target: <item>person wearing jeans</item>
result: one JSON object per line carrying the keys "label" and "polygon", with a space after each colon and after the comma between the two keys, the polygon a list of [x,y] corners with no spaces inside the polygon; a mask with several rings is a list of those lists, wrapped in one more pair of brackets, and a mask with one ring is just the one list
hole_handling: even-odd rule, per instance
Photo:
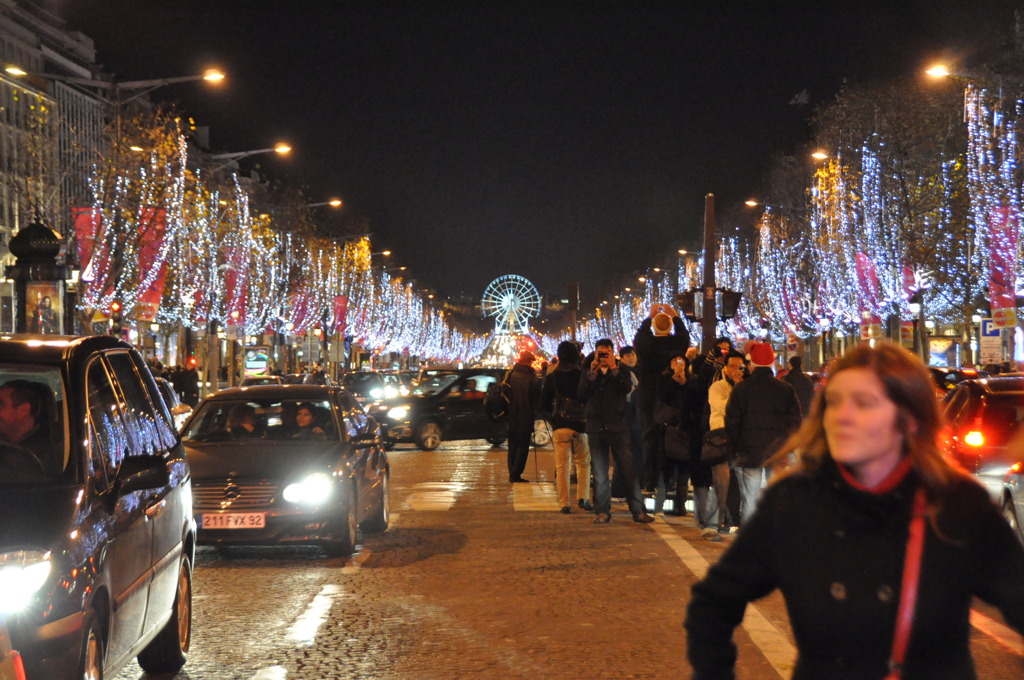
{"label": "person wearing jeans", "polygon": [[652,522],[653,518],[645,512],[638,482],[632,463],[626,414],[627,404],[626,397],[632,389],[632,382],[628,373],[619,369],[610,339],[597,340],[594,356],[584,363],[579,384],[579,396],[585,403],[585,425],[590,447],[595,488],[594,497],[595,523],[608,523],[611,518],[610,501],[611,493],[609,460],[614,457],[617,475],[622,475],[628,494],[627,499],[634,521],[642,523]]}

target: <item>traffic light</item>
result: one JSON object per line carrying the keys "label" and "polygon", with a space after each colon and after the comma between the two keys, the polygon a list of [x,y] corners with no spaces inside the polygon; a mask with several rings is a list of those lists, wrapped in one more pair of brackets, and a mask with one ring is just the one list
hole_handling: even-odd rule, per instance
{"label": "traffic light", "polygon": [[123,306],[120,301],[115,300],[111,304],[110,308],[111,324],[110,334],[120,336],[122,331],[122,320]]}
{"label": "traffic light", "polygon": [[685,317],[692,322],[697,321],[695,309],[695,297],[696,291],[690,290],[676,295],[676,302]]}
{"label": "traffic light", "polygon": [[196,368],[197,364],[197,360],[195,356],[191,355],[192,356],[189,356],[187,360],[187,364],[188,368],[193,369],[191,368]]}
{"label": "traffic light", "polygon": [[725,320],[730,319],[735,317],[742,297],[742,293],[728,290],[720,290],[720,319]]}

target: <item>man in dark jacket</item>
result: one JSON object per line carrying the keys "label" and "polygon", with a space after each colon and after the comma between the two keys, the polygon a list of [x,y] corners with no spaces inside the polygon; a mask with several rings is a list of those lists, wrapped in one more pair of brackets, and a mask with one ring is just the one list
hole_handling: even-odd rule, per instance
{"label": "man in dark jacket", "polygon": [[770,473],[764,466],[768,459],[789,434],[799,426],[801,419],[799,403],[792,386],[774,377],[772,367],[776,356],[769,343],[757,342],[750,346],[748,357],[753,369],[750,376],[734,387],[727,403],[725,425],[732,447],[733,463],[741,494],[740,521],[745,524],[753,515],[758,499]]}
{"label": "man in dark jacket", "polygon": [[661,430],[653,420],[653,415],[661,373],[668,368],[670,357],[685,354],[690,345],[689,333],[680,317],[669,305],[653,304],[648,319],[643,320],[635,335],[633,344],[638,360],[636,373],[638,380],[636,399],[644,430],[644,453],[645,459],[643,484],[646,489],[653,490],[656,476],[656,464],[660,442]]}
{"label": "man in dark jacket", "polygon": [[649,523],[654,519],[645,512],[630,453],[627,417],[627,396],[632,389],[630,374],[620,369],[614,355],[613,343],[607,339],[597,340],[595,354],[585,362],[579,384],[579,398],[585,401],[585,422],[591,454],[591,466],[595,488],[594,498],[595,523],[606,523],[610,521],[610,458],[614,457],[616,476],[621,474],[628,492],[627,501],[635,522]]}
{"label": "man in dark jacket", "polygon": [[580,364],[581,359],[578,348],[572,341],[562,341],[557,348],[557,363],[551,366],[543,381],[541,392],[541,410],[551,422],[556,476],[556,491],[562,513],[569,514],[572,510],[569,493],[572,464],[576,468],[577,487],[576,504],[585,511],[591,511],[591,458],[585,429],[583,405],[578,396],[581,373]]}
{"label": "man in dark jacket", "polygon": [[799,402],[802,417],[807,417],[814,394],[813,382],[802,372],[802,358],[799,356],[794,356],[789,359],[790,369],[782,379],[793,387]]}
{"label": "man in dark jacket", "polygon": [[534,430],[535,408],[539,400],[540,384],[532,365],[535,359],[534,355],[528,351],[523,351],[509,373],[507,380],[510,387],[508,415],[508,459],[509,481],[513,483],[528,482],[522,476],[527,462],[532,434]]}

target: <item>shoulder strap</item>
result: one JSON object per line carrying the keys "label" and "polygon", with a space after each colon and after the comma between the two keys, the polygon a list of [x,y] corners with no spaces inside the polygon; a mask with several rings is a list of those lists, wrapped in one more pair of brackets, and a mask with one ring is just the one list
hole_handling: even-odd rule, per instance
{"label": "shoulder strap", "polygon": [[893,644],[889,662],[890,673],[885,680],[900,680],[914,616],[925,532],[926,497],[924,487],[919,487],[915,495],[902,578],[902,583]]}

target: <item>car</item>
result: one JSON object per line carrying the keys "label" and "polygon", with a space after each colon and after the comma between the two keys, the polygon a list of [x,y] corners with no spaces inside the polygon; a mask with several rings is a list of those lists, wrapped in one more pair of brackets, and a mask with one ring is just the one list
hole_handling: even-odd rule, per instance
{"label": "car", "polygon": [[502,381],[507,370],[498,368],[470,368],[466,369],[435,369],[421,374],[420,381],[407,397],[384,399],[370,407],[369,411],[381,424],[388,446],[403,442],[411,442],[423,450],[434,450],[444,441],[456,440],[485,439],[494,445],[500,445],[508,435],[505,422],[494,422],[487,417],[483,403],[489,385]]}
{"label": "car", "polygon": [[235,387],[215,393],[200,403],[181,433],[193,474],[194,508],[199,544],[226,546],[239,545],[316,545],[332,556],[350,556],[357,544],[357,527],[370,534],[387,530],[390,518],[390,467],[377,422],[366,414],[350,392],[335,386],[309,385]]}
{"label": "car", "polygon": [[939,399],[944,399],[946,395],[955,385],[964,380],[990,377],[986,371],[970,367],[943,367],[929,366],[929,371],[935,384],[936,394]]}
{"label": "car", "polygon": [[156,383],[173,418],[176,430],[182,426],[192,411],[192,406],[182,403],[170,382],[163,378],[156,377]]}
{"label": "car", "polygon": [[401,384],[396,374],[380,371],[360,371],[345,374],[341,379],[341,385],[352,394],[363,405],[385,399],[389,399],[399,396]]}
{"label": "car", "polygon": [[248,376],[242,379],[240,386],[274,385],[280,385],[285,383],[280,376],[268,376]]}
{"label": "car", "polygon": [[19,652],[11,647],[9,634],[7,628],[4,614],[0,612],[0,680],[26,680],[24,664]]}
{"label": "car", "polygon": [[[943,412],[948,430],[945,440],[946,453],[987,487],[1020,539],[1024,542],[1024,529],[1020,523],[1024,518],[1024,452],[1020,451],[1024,443],[1024,376],[1017,375],[963,380],[954,386],[945,399]],[[1018,447],[1007,446],[1017,436]]]}
{"label": "car", "polygon": [[192,573],[196,528],[191,512],[191,477],[185,453],[174,429],[172,417],[142,356],[129,344],[113,336],[77,338],[47,335],[0,336],[0,407],[5,411],[0,461],[0,608],[6,617],[12,648],[19,652],[28,678],[59,680],[113,676],[135,657],[147,673],[175,673],[185,663],[192,632]]}

